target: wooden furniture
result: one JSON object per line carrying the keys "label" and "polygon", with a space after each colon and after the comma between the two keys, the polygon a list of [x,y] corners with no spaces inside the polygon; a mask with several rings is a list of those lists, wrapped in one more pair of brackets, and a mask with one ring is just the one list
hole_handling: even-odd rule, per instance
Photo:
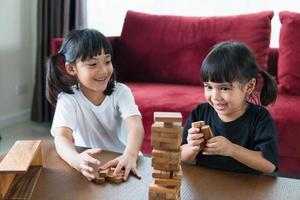
{"label": "wooden furniture", "polygon": [[[147,200],[149,185],[153,182],[151,164],[151,158],[143,156],[139,158],[138,169],[143,178],[140,180],[130,175],[128,181],[120,184],[105,183],[101,186],[90,182],[78,172],[73,169],[60,158],[56,152],[53,142],[42,142],[43,168],[34,191],[33,191],[31,199],[36,200],[46,199],[49,200],[66,200],[68,199],[77,200],[87,199],[91,200],[95,199],[126,200],[136,199]],[[244,199],[242,200],[253,199],[257,200],[262,199],[279,199],[300,200],[300,180],[278,177],[253,175],[228,172],[209,169],[195,166],[188,164],[182,164],[183,176],[181,190],[181,199],[195,199],[199,200],[204,199],[220,199],[224,200],[229,199]],[[119,155],[118,153],[102,152],[99,157],[102,163],[103,163]]]}
{"label": "wooden furniture", "polygon": [[[41,141],[27,141],[16,141],[8,153],[0,163],[0,199],[4,199],[9,198],[21,191],[25,191],[30,196],[38,179],[41,170],[42,162],[41,145]],[[22,177],[26,177],[24,182],[21,181]],[[24,199],[28,199],[28,195],[24,195]]]}

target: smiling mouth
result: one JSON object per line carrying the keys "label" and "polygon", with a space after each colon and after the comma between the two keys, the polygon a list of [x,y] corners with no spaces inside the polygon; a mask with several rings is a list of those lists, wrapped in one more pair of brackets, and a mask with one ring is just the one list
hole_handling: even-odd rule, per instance
{"label": "smiling mouth", "polygon": [[108,78],[106,77],[102,77],[104,78],[97,78],[94,80],[99,81],[104,81]]}
{"label": "smiling mouth", "polygon": [[225,104],[214,104],[214,108],[217,110],[224,110],[225,106]]}

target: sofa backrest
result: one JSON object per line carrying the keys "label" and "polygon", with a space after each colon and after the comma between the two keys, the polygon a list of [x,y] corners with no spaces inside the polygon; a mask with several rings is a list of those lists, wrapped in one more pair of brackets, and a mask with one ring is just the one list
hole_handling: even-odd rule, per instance
{"label": "sofa backrest", "polygon": [[207,17],[195,17],[154,15],[130,11],[128,10],[124,23],[118,46],[116,50],[116,66],[119,72],[124,75],[123,81],[157,82],[189,84],[198,85],[200,81],[200,67],[206,55],[215,44],[225,41],[238,41],[247,44],[253,51],[259,64],[266,69],[267,65],[270,40],[271,26],[271,20],[273,16],[273,11],[268,11],[250,14],[229,16]]}
{"label": "sofa backrest", "polygon": [[[268,54],[267,71],[273,76],[277,78],[277,74],[278,56],[278,48],[269,48]],[[129,82],[135,82],[139,80],[135,80],[131,75],[127,73],[123,74],[122,71],[119,70],[115,63],[114,57],[113,55],[113,59],[114,67],[116,67],[117,74],[117,78],[122,80],[126,80]],[[51,54],[58,52],[63,41],[63,38],[53,38],[51,42]],[[108,38],[112,45],[114,52],[114,54],[117,54],[117,50],[119,45],[120,45],[120,37],[116,36],[112,37],[108,37]]]}

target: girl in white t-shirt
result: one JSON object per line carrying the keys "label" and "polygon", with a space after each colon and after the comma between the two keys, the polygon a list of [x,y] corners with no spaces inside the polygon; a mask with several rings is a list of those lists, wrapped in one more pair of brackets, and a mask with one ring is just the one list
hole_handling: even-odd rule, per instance
{"label": "girl in white t-shirt", "polygon": [[[124,179],[126,180],[130,171],[139,177],[140,176],[137,170],[137,160],[140,148],[143,140],[144,132],[140,113],[129,88],[123,84],[116,82],[113,68],[111,60],[112,54],[112,48],[107,38],[98,31],[90,29],[85,29],[81,30],[75,30],[69,33],[57,54],[51,56],[48,66],[47,73],[47,97],[50,103],[56,107],[50,134],[54,136],[56,149],[59,155],[71,166],[83,174],[89,181],[95,178],[95,170],[91,165],[101,165],[100,161],[95,158],[95,155],[100,153],[101,149],[123,153],[119,157],[101,166],[103,168],[107,168],[111,166],[116,166],[114,173],[116,174],[123,168],[125,168],[125,174]],[[75,146],[81,146],[91,148],[79,154],[75,149]]]}

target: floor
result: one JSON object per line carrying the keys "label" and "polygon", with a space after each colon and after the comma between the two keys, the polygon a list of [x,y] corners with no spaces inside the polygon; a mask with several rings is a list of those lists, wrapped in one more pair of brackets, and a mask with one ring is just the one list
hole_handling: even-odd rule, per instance
{"label": "floor", "polygon": [[7,153],[16,140],[39,140],[37,139],[46,140],[53,140],[53,138],[50,133],[50,123],[37,123],[29,121],[25,122],[24,122],[0,129],[0,134],[1,138],[0,143],[0,154],[4,154]]}

